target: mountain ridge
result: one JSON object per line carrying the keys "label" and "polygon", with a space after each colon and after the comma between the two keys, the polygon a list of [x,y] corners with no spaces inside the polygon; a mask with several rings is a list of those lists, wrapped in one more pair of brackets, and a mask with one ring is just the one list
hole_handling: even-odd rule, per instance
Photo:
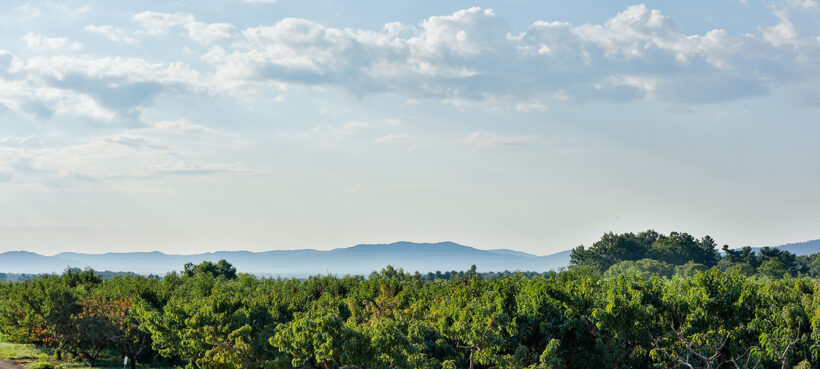
{"label": "mountain ridge", "polygon": [[[167,254],[160,251],[114,252],[95,254],[64,252],[49,256],[23,250],[0,253],[0,273],[58,273],[70,267],[164,275],[169,272],[181,270],[185,264],[224,259],[230,262],[241,272],[264,276],[303,276],[321,274],[352,274],[365,275],[389,265],[409,271],[425,273],[439,271],[464,270],[475,264],[479,271],[527,271],[544,272],[565,267],[569,264],[571,250],[540,256],[510,249],[497,249],[483,250],[449,241],[430,243],[400,241],[387,244],[363,244],[326,250],[307,249],[273,250],[254,252],[245,250],[208,252],[196,254]],[[820,239],[772,246],[799,255],[809,255],[820,252]]]}
{"label": "mountain ridge", "polygon": [[417,271],[423,273],[438,271],[463,270],[475,264],[480,271],[535,271],[542,272],[559,269],[569,263],[569,251],[543,256],[538,256],[513,250],[498,249],[494,250],[482,250],[452,242],[420,243],[401,241],[388,244],[362,244],[328,250],[300,249],[294,250],[272,250],[259,252],[243,251],[219,251],[187,255],[177,254],[166,254],[160,251],[136,252],[113,252],[98,254],[67,252],[46,256],[26,251],[19,252],[15,251],[0,253],[0,272],[11,273],[54,273],[63,271],[66,267],[92,268],[96,270],[126,271],[144,274],[165,274],[172,271],[180,271],[187,262],[196,263],[224,259],[230,262],[241,272],[265,276],[300,276],[320,274],[354,274],[365,275],[389,265],[411,272]]}

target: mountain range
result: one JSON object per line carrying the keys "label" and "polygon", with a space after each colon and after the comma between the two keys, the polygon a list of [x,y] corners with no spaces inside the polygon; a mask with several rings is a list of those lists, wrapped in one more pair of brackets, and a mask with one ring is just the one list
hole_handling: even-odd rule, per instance
{"label": "mountain range", "polygon": [[225,251],[188,255],[165,254],[161,252],[145,252],[90,254],[68,252],[49,256],[23,251],[0,253],[0,273],[49,273],[60,272],[69,267],[163,275],[171,271],[180,271],[186,263],[215,262],[223,258],[234,265],[239,272],[265,276],[303,276],[319,274],[356,274],[365,275],[389,265],[411,272],[417,271],[423,273],[439,271],[465,270],[474,264],[479,271],[534,271],[541,272],[558,269],[569,264],[569,251],[546,256],[538,256],[508,249],[482,250],[450,242],[426,243],[399,242],[390,244],[365,244],[325,251],[308,249],[298,250],[281,250],[261,252],[237,251]]}
{"label": "mountain range", "polygon": [[[569,264],[570,250],[546,256],[538,256],[518,251],[505,249],[483,250],[450,242],[428,243],[397,242],[390,244],[365,244],[325,251],[308,249],[296,250],[280,250],[261,252],[237,251],[225,251],[186,255],[167,254],[160,252],[144,252],[89,254],[68,252],[50,256],[23,251],[0,252],[0,273],[58,273],[69,267],[163,275],[169,272],[182,270],[184,264],[225,259],[236,267],[238,271],[263,276],[299,277],[320,274],[354,274],[365,275],[389,265],[411,272],[417,271],[423,273],[439,271],[465,270],[474,264],[480,272],[529,271],[542,272],[561,269]],[[786,244],[774,247],[800,255],[809,255],[820,252],[820,239],[805,242]]]}
{"label": "mountain range", "polygon": [[[776,248],[786,251],[790,252],[799,256],[802,255],[812,255],[820,252],[820,239],[816,239],[818,240],[813,240],[804,242],[784,244],[779,246],[773,246]],[[760,248],[753,248],[755,251]]]}

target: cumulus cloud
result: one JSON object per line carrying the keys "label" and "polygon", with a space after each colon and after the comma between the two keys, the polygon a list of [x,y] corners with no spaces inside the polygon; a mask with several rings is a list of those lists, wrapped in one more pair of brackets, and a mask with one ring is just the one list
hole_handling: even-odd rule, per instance
{"label": "cumulus cloud", "polygon": [[180,63],[160,64],[150,63],[142,59],[117,57],[95,58],[60,55],[52,57],[36,56],[26,60],[20,59],[8,52],[0,50],[0,103],[13,110],[22,111],[46,120],[57,114],[73,114],[104,122],[114,122],[140,124],[140,109],[151,104],[155,97],[165,92],[183,92],[207,89],[201,81],[201,75],[187,65]]}
{"label": "cumulus cloud", "polygon": [[537,21],[522,33],[515,33],[509,24],[491,10],[474,8],[458,11],[450,15],[430,17],[417,25],[390,23],[380,31],[332,28],[304,19],[287,18],[272,25],[246,28],[233,43],[214,47],[203,58],[217,68],[213,79],[238,88],[262,84],[297,84],[322,87],[335,86],[356,94],[388,92],[461,104],[471,101],[507,101],[520,110],[540,109],[531,100],[553,95],[559,101],[658,99],[663,101],[697,103],[723,101],[765,94],[777,85],[807,78],[816,78],[820,63],[820,44],[816,39],[802,38],[784,16],[780,24],[761,29],[761,38],[751,35],[731,36],[719,28],[700,34],[683,34],[668,16],[640,4],[627,8],[602,24],[573,25],[568,23]]}
{"label": "cumulus cloud", "polygon": [[72,41],[64,37],[50,37],[30,32],[22,37],[28,48],[35,50],[62,51],[79,51],[83,46],[78,42]]}
{"label": "cumulus cloud", "polygon": [[[684,34],[667,15],[642,5],[630,6],[601,24],[575,25],[559,21],[538,21],[519,32],[494,11],[475,7],[440,16],[429,17],[416,24],[390,23],[378,31],[329,27],[306,19],[286,18],[272,24],[241,29],[227,23],[206,23],[187,13],[142,12],[133,16],[143,35],[176,32],[209,49],[201,57],[209,66],[193,66],[179,62],[157,63],[133,57],[37,56],[22,59],[0,49],[0,106],[45,119],[64,114],[78,115],[94,120],[146,125],[140,117],[143,109],[151,105],[159,95],[197,93],[254,94],[259,87],[274,86],[285,90],[291,85],[341,89],[357,96],[381,93],[400,95],[409,100],[429,99],[460,106],[504,107],[524,111],[543,111],[550,104],[599,100],[624,101],[646,99],[676,103],[711,103],[762,95],[785,85],[820,83],[820,38],[800,32],[784,11],[777,11],[779,23],[759,28],[759,35],[730,35],[719,28],[700,34]],[[78,48],[73,41],[30,33],[25,36],[32,48],[69,50]],[[135,42],[135,35],[117,27],[89,25],[84,28],[118,42]],[[813,0],[795,0],[793,7],[812,8]]]}
{"label": "cumulus cloud", "polygon": [[201,44],[206,45],[226,40],[232,38],[236,32],[236,27],[230,24],[224,23],[206,23],[198,22],[192,14],[178,13],[167,13],[147,11],[135,15],[134,20],[139,24],[150,34],[157,35],[167,33],[169,30],[177,28],[184,29],[189,37],[196,42]]}

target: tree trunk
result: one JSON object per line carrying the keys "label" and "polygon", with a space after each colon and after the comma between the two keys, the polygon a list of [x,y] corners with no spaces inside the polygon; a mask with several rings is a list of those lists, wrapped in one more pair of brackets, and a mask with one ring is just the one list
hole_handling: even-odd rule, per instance
{"label": "tree trunk", "polygon": [[470,350],[469,363],[469,369],[473,369],[474,365],[474,355],[475,349],[471,348]]}
{"label": "tree trunk", "polygon": [[136,359],[132,357],[129,357],[130,360],[131,358],[130,364],[130,368],[132,369],[136,369]]}
{"label": "tree trunk", "polygon": [[57,361],[61,361],[62,359],[62,353],[61,349],[57,349],[55,352],[56,359]]}

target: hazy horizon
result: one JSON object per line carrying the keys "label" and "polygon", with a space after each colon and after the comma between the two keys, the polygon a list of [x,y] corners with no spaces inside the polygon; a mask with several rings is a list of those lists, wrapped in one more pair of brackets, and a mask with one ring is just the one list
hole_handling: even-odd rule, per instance
{"label": "hazy horizon", "polygon": [[820,144],[820,6],[816,0],[666,2],[662,1],[551,2],[535,1],[386,1],[206,0],[190,3],[147,1],[127,4],[98,1],[9,1],[0,16],[0,251],[22,250],[51,255],[67,251],[93,253],[147,251],[181,254],[236,250],[329,249],[402,240],[438,242],[446,240],[481,249],[510,249],[544,256],[594,242],[605,232],[676,231],[710,237],[731,247],[776,245],[820,239]]}
{"label": "hazy horizon", "polygon": [[[449,243],[484,251],[504,251],[519,252],[539,257],[556,255],[571,251],[574,246],[566,249],[544,254],[538,254],[510,248],[482,248],[470,245],[452,241],[404,241],[399,241],[380,243],[362,243],[337,247],[319,248],[288,248],[263,250],[231,249],[209,250],[195,251],[184,253],[179,253],[156,249],[147,249],[132,251],[119,251],[85,252],[73,250],[62,250],[58,252],[50,253],[46,253],[20,249],[1,250],[0,254],[4,252],[31,252],[45,256],[55,256],[66,253],[72,253],[92,255],[143,253],[160,253],[171,256],[187,256],[214,253],[248,252],[255,253],[274,251],[318,251],[323,252],[341,250],[361,246],[383,245],[387,246],[395,244],[445,244]],[[762,247],[775,247],[806,243],[820,240],[820,238],[811,240],[781,242],[772,244],[760,245],[729,245],[730,249],[739,249],[745,247],[761,248]],[[594,241],[583,245],[588,248]]]}

